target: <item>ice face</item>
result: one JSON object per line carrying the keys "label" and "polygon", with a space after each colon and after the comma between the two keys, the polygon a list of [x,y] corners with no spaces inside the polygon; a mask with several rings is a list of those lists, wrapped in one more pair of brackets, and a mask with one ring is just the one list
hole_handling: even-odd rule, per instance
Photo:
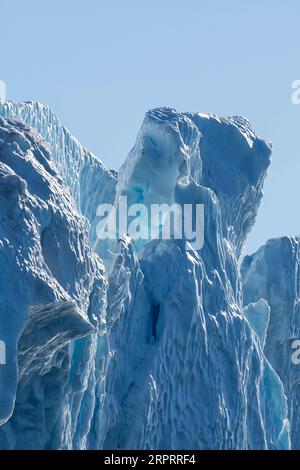
{"label": "ice face", "polygon": [[83,147],[70,133],[66,128],[62,126],[56,116],[47,105],[36,102],[16,103],[0,99],[0,115],[22,122],[33,128],[44,138],[45,144],[59,170],[60,175],[69,189],[79,212],[86,217],[88,221],[91,225],[89,229],[89,236],[92,243],[95,239],[96,221],[96,211],[97,205],[103,202],[109,203],[114,201],[115,193],[115,187],[117,179],[116,173],[107,169],[97,157]]}
{"label": "ice face", "polygon": [[288,401],[292,448],[300,449],[299,412],[299,385],[300,371],[298,361],[293,360],[293,355],[297,346],[297,341],[300,337],[299,302],[299,271],[300,241],[298,237],[284,237],[270,240],[254,254],[245,258],[242,265],[242,270],[244,289],[244,304],[262,299],[269,303],[270,313],[270,319],[266,331],[265,354],[272,366],[281,378]]}
{"label": "ice face", "polygon": [[249,322],[253,329],[256,333],[260,341],[263,350],[265,346],[267,332],[269,324],[270,316],[270,307],[265,299],[261,299],[257,302],[251,303],[244,307],[244,312]]}
{"label": "ice face", "polygon": [[[175,109],[161,108],[147,112],[135,145],[119,172],[118,179],[80,145],[59,123],[48,107],[34,103],[20,105],[0,101],[0,114],[18,121],[2,120],[3,135],[0,153],[9,180],[14,189],[11,205],[3,195],[1,214],[10,213],[3,221],[4,264],[16,284],[14,298],[6,287],[0,324],[15,361],[11,369],[0,369],[0,374],[14,373],[14,381],[4,380],[11,386],[10,393],[2,389],[8,404],[2,413],[6,422],[0,429],[0,446],[8,448],[45,448],[94,449],[108,448],[143,449],[267,449],[286,449],[290,447],[289,425],[286,399],[282,383],[263,350],[270,312],[266,302],[253,298],[253,305],[244,310],[242,284],[238,263],[241,247],[255,218],[262,192],[262,185],[270,159],[270,146],[255,135],[248,122],[240,118],[220,118],[211,115],[178,113]],[[116,204],[126,194],[129,204],[141,202],[148,208],[154,203],[202,203],[205,207],[203,249],[186,251],[185,240],[152,240],[139,244],[122,232],[119,239],[108,243],[96,240],[97,206],[103,202]],[[13,301],[17,304],[8,324],[5,307]],[[32,406],[37,400],[39,416],[47,416],[37,422]],[[44,138],[20,124],[18,119],[36,129]],[[20,219],[20,229],[12,231],[9,224]],[[44,279],[43,289],[35,287],[40,275]],[[17,360],[21,368],[21,376],[16,375]],[[3,194],[8,192],[4,178]],[[106,261],[104,269],[99,254]],[[25,264],[26,276],[21,268]]]}
{"label": "ice face", "polygon": [[[238,199],[237,189],[224,195],[225,188],[220,187],[218,197],[212,188],[203,185],[210,173],[201,160],[201,134],[194,121],[187,116],[165,108],[151,111],[147,114],[134,147],[120,171],[116,195],[126,194],[131,204],[141,201],[148,206],[162,200],[170,202],[199,201],[205,205],[205,243],[202,251],[186,252],[179,241],[152,241],[138,251],[138,265],[126,271],[129,278],[140,271],[143,276],[135,287],[136,296],[128,289],[130,328],[126,332],[139,338],[129,342],[137,345],[132,355],[126,346],[120,348],[126,311],[118,309],[121,313],[114,321],[111,337],[116,345],[114,362],[109,366],[109,376],[118,376],[116,369],[123,363],[122,356],[126,357],[126,364],[133,362],[130,384],[126,387],[115,384],[116,403],[124,402],[124,408],[115,407],[115,425],[108,433],[106,444],[129,448],[188,448],[289,448],[289,434],[286,403],[281,382],[264,356],[261,343],[254,329],[244,316],[240,276],[237,264],[237,256],[247,232],[247,223],[252,223],[259,203],[262,180],[269,161],[270,147],[252,134],[247,141],[235,120],[220,120],[215,134],[207,132],[206,159],[221,158],[225,138],[218,140],[224,126],[232,158],[231,167],[237,177],[246,148],[255,167],[255,145],[249,144],[250,137],[264,151],[258,156],[261,174],[242,181],[241,190],[245,196],[252,184],[252,194],[257,194],[255,207],[250,197],[251,215],[246,214],[247,200],[239,220],[244,222],[245,233],[239,226],[229,229],[223,215],[229,210],[229,197],[232,206]],[[123,256],[117,258],[116,269],[124,268],[126,248],[131,251],[133,247],[127,243],[123,247]],[[240,146],[241,157],[234,163],[234,156],[239,154],[234,145]],[[120,292],[113,288],[116,298],[120,300]],[[216,118],[208,116],[202,119],[212,119],[212,129]],[[166,183],[165,171],[169,171],[169,177]],[[139,336],[140,330],[144,331],[144,338]]]}
{"label": "ice face", "polygon": [[257,211],[263,194],[262,189],[267,169],[270,164],[271,144],[257,137],[247,120],[240,117],[232,117],[222,118],[218,116],[199,113],[187,114],[202,134],[200,141],[200,151],[203,167],[202,184],[206,187],[211,188],[218,198],[222,213],[222,219],[223,231],[226,237],[235,247],[236,252],[239,257],[244,242],[255,221]]}
{"label": "ice face", "polygon": [[[85,342],[90,343],[104,321],[103,312],[105,304],[105,282],[102,262],[90,249],[84,220],[78,213],[69,191],[63,183],[41,137],[23,124],[0,118],[1,176],[0,194],[1,240],[1,276],[0,335],[6,346],[6,364],[0,366],[0,419],[2,426],[0,430],[0,448],[40,448],[61,446],[67,439],[64,429],[71,413],[71,404],[74,399],[74,381],[82,392],[89,387],[83,384],[96,372],[88,361],[81,362],[81,370],[78,378],[76,351],[80,344],[73,339],[81,338],[82,356],[87,348]],[[95,361],[95,354],[90,346],[91,361]]]}

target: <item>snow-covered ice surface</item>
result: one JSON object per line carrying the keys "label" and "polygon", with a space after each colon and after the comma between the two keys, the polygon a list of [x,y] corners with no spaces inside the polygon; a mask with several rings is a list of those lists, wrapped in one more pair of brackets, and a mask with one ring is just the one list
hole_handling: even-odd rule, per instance
{"label": "snow-covered ice surface", "polygon": [[[225,118],[204,114],[183,114],[169,108],[158,108],[147,113],[134,146],[117,176],[86,150],[63,128],[48,107],[35,103],[18,104],[0,101],[0,156],[2,176],[0,180],[1,252],[1,285],[0,338],[7,342],[8,363],[0,366],[0,447],[4,448],[157,449],[289,449],[290,429],[285,383],[271,355],[263,352],[269,348],[269,329],[273,328],[272,306],[267,296],[249,297],[244,301],[238,259],[245,239],[254,222],[262,195],[262,186],[270,160],[271,146],[257,137],[248,122],[241,118]],[[101,203],[117,202],[122,195],[127,195],[129,204],[178,203],[203,203],[205,210],[205,239],[203,249],[185,251],[185,240],[157,240],[135,243],[125,233],[112,243],[96,242],[97,206]]]}

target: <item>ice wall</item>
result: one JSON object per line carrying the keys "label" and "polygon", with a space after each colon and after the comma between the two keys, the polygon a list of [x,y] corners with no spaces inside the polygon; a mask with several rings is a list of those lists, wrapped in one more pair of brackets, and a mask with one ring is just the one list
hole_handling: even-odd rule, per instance
{"label": "ice wall", "polygon": [[[96,365],[98,334],[105,330],[106,284],[102,262],[90,249],[84,219],[78,213],[69,191],[65,186],[43,141],[39,135],[23,124],[0,118],[0,275],[0,339],[6,343],[6,364],[0,366],[0,448],[50,448],[73,447],[73,437],[77,429],[81,439],[85,439],[84,420],[80,420],[80,431],[78,412],[87,393],[91,402],[97,400],[94,383],[103,380],[100,363]],[[92,405],[90,413],[85,407],[85,419],[89,421],[95,409]]]}
{"label": "ice wall", "polygon": [[[12,387],[3,414],[5,423],[0,430],[0,446],[12,448],[60,448],[241,449],[290,448],[286,398],[281,381],[263,352],[264,333],[267,326],[267,307],[257,302],[245,316],[238,257],[247,233],[254,222],[262,193],[263,180],[270,162],[270,146],[255,135],[248,122],[240,118],[221,118],[211,115],[178,113],[175,109],[160,108],[147,113],[134,147],[120,170],[118,179],[80,145],[59,123],[48,107],[34,103],[20,104],[0,102],[0,114],[22,121],[36,129],[45,140],[21,123],[1,120],[4,134],[0,149],[1,161],[27,185],[21,199],[13,195],[17,208],[7,220],[15,220],[21,210],[21,228],[11,232],[5,218],[3,239],[19,248],[21,257],[25,259],[29,278],[20,269],[15,247],[11,256],[10,277],[27,292],[28,298],[14,288],[17,307],[6,330],[9,296],[2,297],[1,324],[10,335],[6,339],[13,349],[13,380],[0,381]],[[200,250],[186,250],[186,240],[158,240],[134,242],[125,234],[107,246],[95,240],[97,223],[96,208],[102,202],[117,202],[125,194],[130,204],[143,202],[149,208],[153,203],[204,204],[204,247]],[[46,295],[34,286],[39,273],[45,280]],[[11,206],[3,195],[1,215]],[[25,223],[23,212],[32,216],[32,221]],[[24,234],[20,245],[11,240]],[[10,250],[5,245],[2,256],[7,257]],[[96,250],[105,260],[105,271]],[[256,320],[261,310],[264,320]],[[90,230],[88,241],[85,228]]]}
{"label": "ice wall", "polygon": [[[121,195],[126,195],[131,203],[143,202],[146,206],[164,201],[170,203],[203,203],[205,208],[205,244],[201,251],[186,251],[184,241],[154,241],[138,246],[138,256],[132,254],[134,247],[127,241],[122,248],[113,270],[112,279],[116,279],[120,269],[127,274],[127,282],[109,282],[110,302],[119,314],[114,316],[110,335],[115,353],[108,370],[113,399],[113,426],[107,435],[105,445],[114,448],[241,448],[289,448],[289,440],[286,401],[280,380],[264,356],[259,338],[244,315],[242,304],[241,280],[237,263],[237,256],[249,227],[254,221],[260,198],[262,182],[269,163],[270,147],[256,137],[247,124],[247,135],[243,121],[231,119],[221,120],[215,117],[193,115],[193,119],[172,109],[163,108],[149,112],[146,116],[134,147],[120,170],[116,200]],[[212,189],[213,173],[206,166],[206,160],[220,173],[227,160],[230,167],[226,181],[217,194]],[[243,200],[243,211],[235,225],[225,219],[225,215],[238,200]],[[120,366],[123,362],[131,372],[126,381],[122,376],[122,387],[118,379]],[[254,168],[256,156],[261,171],[247,173],[247,168]],[[202,120],[207,120],[205,135],[201,137]],[[242,167],[245,174],[241,176],[240,187],[236,182]],[[131,340],[123,344],[123,330]],[[203,146],[206,153],[205,160],[201,160]],[[250,191],[253,197],[245,198]]]}
{"label": "ice wall", "polygon": [[59,168],[59,172],[70,191],[80,213],[85,216],[90,224],[89,231],[89,236],[92,242],[95,240],[95,235],[96,228],[94,224],[97,206],[103,202],[113,202],[117,177],[116,172],[107,169],[99,159],[80,144],[65,127],[61,125],[57,117],[51,110],[49,106],[41,103],[32,101],[23,103],[17,103],[0,99],[0,115],[22,122],[35,129],[44,139],[52,158]]}

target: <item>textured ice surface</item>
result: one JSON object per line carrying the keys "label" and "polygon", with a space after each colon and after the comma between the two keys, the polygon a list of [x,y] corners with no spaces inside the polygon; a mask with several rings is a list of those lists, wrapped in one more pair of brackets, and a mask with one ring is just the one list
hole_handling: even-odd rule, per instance
{"label": "textured ice surface", "polygon": [[94,225],[97,206],[103,202],[114,202],[115,187],[117,176],[115,172],[108,170],[98,158],[83,147],[70,133],[66,128],[61,125],[56,116],[47,105],[36,102],[15,103],[11,101],[5,101],[0,99],[0,115],[23,122],[33,128],[45,139],[52,158],[56,164],[63,179],[69,188],[80,213],[86,217],[91,224],[89,235],[92,242],[95,238],[95,225]]}
{"label": "textured ice surface", "polygon": [[[79,393],[75,394],[77,387],[82,395],[95,371],[95,353],[91,345],[85,353],[91,362],[85,361],[81,370],[77,371],[76,349],[87,349],[86,343],[90,343],[101,323],[105,304],[105,281],[101,261],[90,249],[83,219],[77,212],[69,191],[63,183],[40,136],[22,124],[0,118],[0,263],[1,267],[0,286],[0,337],[7,345],[7,364],[0,367],[0,418],[2,426],[0,430],[0,448],[32,448],[61,447],[66,439],[69,445],[73,436],[65,435],[65,428],[70,418],[74,419],[74,430],[78,416],[72,416],[72,403],[75,399],[81,401]],[[88,339],[70,343],[74,339],[87,335]],[[73,433],[70,425],[67,432]]]}
{"label": "textured ice surface", "polygon": [[[254,304],[243,309],[242,283],[238,263],[238,257],[245,238],[254,221],[262,194],[263,181],[270,162],[270,145],[255,136],[248,122],[240,118],[223,118],[201,114],[182,114],[170,108],[160,108],[147,113],[134,147],[120,170],[118,179],[84,149],[59,123],[48,107],[34,103],[20,104],[0,102],[0,114],[28,123],[43,136],[46,143],[36,134],[17,122],[2,120],[1,162],[5,164],[3,171],[21,181],[22,190],[12,190],[12,204],[7,199],[6,179],[1,182],[1,216],[11,211],[1,225],[3,245],[1,265],[10,274],[1,279],[1,331],[10,348],[11,366],[0,366],[2,419],[7,422],[0,429],[0,446],[8,448],[157,448],[242,449],[289,448],[290,440],[286,398],[281,381],[263,352],[265,332],[268,327],[269,306],[259,299],[248,300]],[[101,202],[117,202],[121,195],[128,196],[128,203],[202,203],[205,207],[205,241],[202,251],[185,251],[185,240],[163,240],[135,243],[125,234],[111,244],[95,243],[96,209]],[[106,271],[95,251],[105,259]],[[91,250],[84,228],[90,231]],[[18,229],[12,230],[9,223],[14,223]]]}
{"label": "textured ice surface", "polygon": [[244,307],[244,312],[250,324],[257,335],[260,341],[262,348],[264,349],[266,338],[267,330],[269,325],[270,313],[270,308],[268,304],[265,299],[261,299],[257,302],[251,303]]}
{"label": "textured ice surface", "polygon": [[[281,382],[264,357],[260,342],[243,314],[241,286],[236,254],[246,234],[233,225],[228,226],[222,219],[229,197],[224,195],[221,187],[218,198],[211,188],[200,185],[210,174],[201,161],[201,137],[197,120],[168,109],[158,109],[147,114],[134,147],[120,171],[116,195],[127,194],[130,203],[141,202],[148,205],[154,202],[197,202],[205,204],[205,244],[200,253],[184,251],[184,244],[177,241],[154,241],[139,249],[139,261],[130,254],[133,248],[127,243],[122,247],[123,253],[115,262],[124,270],[131,259],[132,267],[127,270],[128,287],[124,290],[125,282],[116,283],[122,287],[112,289],[108,304],[122,304],[110,335],[116,337],[114,361],[110,363],[108,376],[117,378],[113,389],[114,403],[114,427],[110,430],[105,444],[111,447],[142,448],[287,448],[289,441],[285,399]],[[227,135],[229,148],[240,145],[241,158],[235,163],[236,151],[232,153],[231,171],[238,178],[242,157],[255,159],[255,140],[260,150],[259,165],[265,170],[253,176],[251,194],[258,194],[255,200],[259,201],[264,172],[269,164],[270,148],[249,131],[252,140],[238,135],[240,120],[218,120],[219,126],[234,127]],[[125,331],[132,336],[137,329],[132,355],[126,346],[120,347],[126,312],[130,319],[130,329]],[[252,224],[257,208],[250,197],[251,217],[244,206],[240,221],[246,227]],[[132,370],[128,385],[122,379],[122,386],[118,385],[118,369],[123,362],[126,357],[126,369]],[[207,130],[206,159],[215,158],[215,142]],[[241,186],[241,191],[249,191],[250,184],[246,177]],[[220,143],[224,155],[229,155],[222,138]],[[119,289],[128,297],[126,309]],[[238,199],[237,191],[232,191],[233,197]],[[214,128],[216,118],[212,116],[211,121]],[[214,136],[218,142],[219,128]],[[198,116],[200,121],[211,118]]]}
{"label": "textured ice surface", "polygon": [[292,448],[300,449],[300,422],[299,418],[300,398],[300,365],[293,362],[292,357],[294,350],[292,346],[294,341],[300,338],[299,296],[300,292],[299,266],[300,258],[300,241],[298,237],[284,237],[270,240],[254,254],[245,258],[242,265],[242,269],[244,288],[244,303],[255,302],[259,299],[265,299],[270,307],[270,319],[266,333],[265,354],[282,381],[288,401]]}

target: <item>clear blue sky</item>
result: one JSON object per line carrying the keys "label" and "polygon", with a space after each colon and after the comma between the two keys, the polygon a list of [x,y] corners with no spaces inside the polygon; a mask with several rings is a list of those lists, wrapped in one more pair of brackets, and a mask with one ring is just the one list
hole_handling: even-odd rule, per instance
{"label": "clear blue sky", "polygon": [[117,0],[47,0],[0,0],[0,79],[6,81],[8,98],[19,101],[34,99],[50,104],[61,120],[83,144],[99,156],[110,167],[118,169],[133,144],[144,114],[148,109],[159,106],[172,106],[181,111],[200,111],[217,113],[223,115],[242,115],[248,118],[259,135],[273,142],[273,160],[265,186],[265,194],[256,225],[249,238],[246,251],[253,251],[269,237],[300,233],[300,219],[298,205],[300,198],[300,107],[291,103],[291,82],[300,78],[300,0]]}

